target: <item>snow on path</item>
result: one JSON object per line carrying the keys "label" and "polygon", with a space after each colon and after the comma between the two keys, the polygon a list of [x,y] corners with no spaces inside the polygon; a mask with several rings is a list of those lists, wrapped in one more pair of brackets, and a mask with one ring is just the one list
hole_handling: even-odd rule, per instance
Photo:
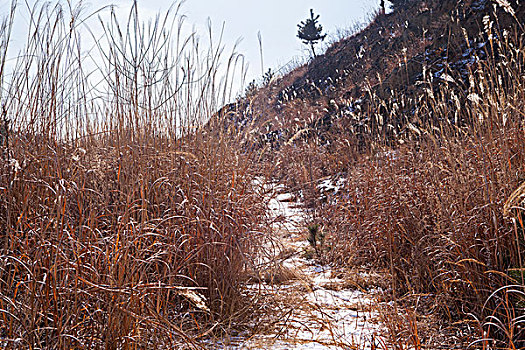
{"label": "snow on path", "polygon": [[276,284],[259,283],[248,286],[249,289],[262,289],[273,293],[276,300],[286,312],[281,321],[276,324],[273,331],[265,335],[256,335],[249,339],[235,339],[226,347],[217,347],[225,349],[271,349],[275,350],[294,349],[304,350],[351,349],[370,349],[379,337],[380,325],[374,321],[377,317],[372,306],[375,302],[372,295],[349,287],[332,268],[318,265],[313,261],[302,257],[308,247],[306,236],[305,212],[289,193],[280,193],[270,200],[269,209],[272,216],[277,219],[274,228],[280,241],[274,256],[283,256],[281,266],[293,272],[298,277]]}

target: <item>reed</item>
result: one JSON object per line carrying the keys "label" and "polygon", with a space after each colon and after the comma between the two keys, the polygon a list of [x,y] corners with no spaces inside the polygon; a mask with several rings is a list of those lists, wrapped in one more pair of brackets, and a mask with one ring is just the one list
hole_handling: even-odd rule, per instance
{"label": "reed", "polygon": [[0,345],[6,348],[137,348],[190,346],[199,347],[198,338],[228,332],[232,323],[239,326],[254,320],[252,313],[257,306],[256,301],[242,293],[247,268],[256,254],[265,216],[262,199],[252,186],[254,176],[261,173],[248,154],[241,154],[224,135],[201,132],[202,126],[224,102],[235,73],[236,52],[226,59],[230,78],[221,80],[220,64],[225,58],[220,43],[201,44],[197,33],[184,36],[180,4],[147,24],[141,22],[136,2],[126,23],[119,22],[113,9],[108,20],[100,20],[99,29],[90,28],[96,41],[86,52],[80,36],[87,33],[82,24],[90,18],[80,6],[40,3],[30,10],[29,32],[25,46],[14,62],[11,73],[4,69],[12,19],[9,15],[0,26],[1,92],[2,114],[0,176]]}
{"label": "reed", "polygon": [[[322,226],[325,233],[325,247],[321,261],[341,266],[363,266],[387,271],[391,278],[388,293],[392,299],[411,307],[417,304],[420,313],[438,315],[447,329],[456,327],[449,339],[466,347],[476,336],[487,340],[484,348],[523,348],[523,287],[524,243],[522,191],[525,174],[524,84],[525,48],[520,23],[514,31],[506,30],[496,22],[487,20],[481,37],[465,37],[462,43],[457,41],[468,31],[459,28],[451,29],[457,39],[448,45],[468,49],[469,45],[484,44],[483,59],[479,58],[464,72],[450,68],[446,82],[437,80],[430,67],[425,67],[417,89],[409,87],[383,95],[381,81],[364,92],[365,101],[346,118],[340,117],[344,104],[338,101],[338,110],[317,111],[300,96],[282,108],[299,109],[303,115],[332,115],[330,129],[306,120],[307,132],[282,147],[281,175],[291,188],[299,191],[312,212],[311,223]],[[345,178],[337,193],[322,194],[319,180]],[[411,322],[393,316],[385,318],[390,330],[402,328],[410,334]],[[419,335],[413,332],[405,344],[400,339],[396,346],[403,348]],[[409,66],[406,58],[400,61],[402,71]],[[293,165],[285,159],[295,159]]]}

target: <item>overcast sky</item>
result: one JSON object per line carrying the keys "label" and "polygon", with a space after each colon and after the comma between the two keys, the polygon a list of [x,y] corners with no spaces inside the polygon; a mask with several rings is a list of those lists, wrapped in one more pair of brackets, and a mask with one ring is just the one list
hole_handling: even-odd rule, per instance
{"label": "overcast sky", "polygon": [[[356,24],[366,22],[368,15],[379,5],[379,0],[218,0],[185,0],[181,13],[187,16],[186,23],[204,34],[208,17],[217,34],[224,23],[224,32],[223,43],[229,52],[237,39],[242,39],[236,50],[245,55],[250,65],[247,77],[248,81],[261,76],[261,64],[258,39],[258,31],[262,36],[264,71],[270,68],[277,70],[295,58],[307,55],[305,47],[297,37],[297,24],[308,17],[310,7],[321,16],[319,20],[328,35],[335,35],[338,29],[350,28]],[[19,0],[19,7],[14,34],[15,47],[22,45],[25,39],[23,29],[27,24],[26,2],[32,6],[35,0]],[[173,2],[160,0],[139,0],[140,17],[145,20],[159,12],[165,12]],[[125,19],[133,0],[117,0],[113,1],[95,0],[85,0],[86,14],[112,3],[118,7],[118,13]],[[0,13],[6,14],[11,0],[0,0]]]}

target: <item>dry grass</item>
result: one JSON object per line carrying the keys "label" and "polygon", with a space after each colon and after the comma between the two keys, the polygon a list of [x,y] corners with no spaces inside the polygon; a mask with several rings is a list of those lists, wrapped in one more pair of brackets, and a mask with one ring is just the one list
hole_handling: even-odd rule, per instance
{"label": "dry grass", "polygon": [[[312,212],[312,221],[323,226],[326,236],[326,245],[322,259],[343,266],[366,266],[388,269],[392,277],[388,291],[396,300],[418,301],[416,312],[438,314],[443,322],[457,325],[459,346],[466,346],[476,337],[494,340],[472,343],[488,349],[495,347],[511,349],[524,347],[523,309],[523,274],[525,241],[523,219],[522,191],[518,190],[525,178],[525,130],[524,117],[525,53],[522,30],[498,32],[499,39],[494,39],[497,24],[488,23],[485,28],[487,36],[470,42],[486,42],[485,52],[487,59],[473,63],[463,77],[459,71],[450,70],[453,81],[439,83],[431,76],[419,83],[422,87],[417,94],[398,91],[385,101],[375,94],[374,88],[367,92],[370,101],[365,110],[355,112],[358,118],[362,117],[362,130],[358,131],[344,120],[338,121],[323,136],[332,143],[328,147],[318,135],[294,141],[293,145],[283,149],[283,173],[291,187],[300,189]],[[344,176],[347,180],[337,195],[321,196],[316,180],[328,175]],[[392,326],[392,335],[406,330],[409,345],[416,346],[414,322],[393,317],[386,322]],[[293,165],[284,161],[292,158],[296,161]],[[362,144],[366,144],[367,152],[363,152]]]}
{"label": "dry grass", "polygon": [[[242,287],[250,275],[277,283],[302,276],[277,264],[266,271],[254,271],[254,259],[268,237],[263,195],[254,189],[255,176],[275,174],[300,194],[325,238],[315,253],[326,264],[390,271],[390,278],[375,282],[348,279],[348,285],[374,284],[387,288],[390,296],[414,310],[402,318],[395,306],[383,314],[393,348],[422,348],[433,334],[422,326],[418,315],[430,313],[449,325],[461,324],[467,335],[457,337],[458,344],[489,349],[516,349],[524,346],[524,234],[523,183],[525,179],[525,49],[521,32],[494,35],[499,26],[486,22],[482,39],[487,59],[471,64],[465,77],[450,71],[453,81],[439,83],[430,75],[422,77],[420,90],[398,91],[385,99],[377,86],[362,92],[372,102],[332,123],[330,131],[317,117],[340,113],[340,101],[330,103],[313,81],[303,93],[319,94],[310,105],[290,90],[285,103],[270,110],[266,102],[247,99],[249,123],[256,124],[258,116],[277,111],[288,116],[263,125],[268,133],[281,128],[289,142],[279,145],[272,141],[265,147],[246,148],[253,136],[247,128],[239,135],[229,121],[216,120],[202,127],[227,100],[238,56],[227,57],[228,79],[218,79],[222,52],[218,43],[203,52],[197,36],[182,37],[177,12],[142,26],[135,6],[125,24],[118,23],[116,14],[101,23],[104,33],[88,56],[98,56],[94,70],[87,70],[78,29],[84,17],[81,9],[42,4],[33,8],[27,46],[14,63],[13,74],[7,74],[6,57],[12,18],[6,18],[0,27],[1,124],[0,129],[0,345],[7,348],[132,348],[200,346],[197,340],[252,323],[259,315],[280,313],[258,302],[259,295],[247,296]],[[335,174],[347,180],[338,192],[321,198],[317,180]],[[306,74],[308,67],[298,68],[278,81],[289,84]],[[279,89],[274,83],[262,88],[271,95]],[[265,171],[260,160],[272,159]],[[458,32],[454,46],[462,40]]]}
{"label": "dry grass", "polygon": [[[222,61],[220,44],[202,53],[196,36],[181,37],[177,11],[146,25],[141,24],[135,6],[126,24],[120,24],[113,12],[109,21],[100,24],[105,34],[89,54],[98,57],[93,71],[85,71],[86,53],[81,50],[79,28],[85,17],[80,8],[64,8],[59,5],[41,4],[33,9],[27,45],[16,61],[12,75],[1,70],[2,110],[0,177],[0,346],[7,348],[125,348],[176,347],[182,342],[198,348],[197,338],[253,320],[256,300],[245,296],[241,291],[246,267],[255,256],[265,214],[261,196],[254,192],[252,184],[255,174],[260,175],[257,166],[222,136],[196,132],[224,100],[229,81],[218,82],[218,64]],[[0,29],[2,68],[9,39],[10,22],[9,17]],[[103,80],[95,84],[90,76],[99,76]],[[233,55],[228,61],[232,71],[235,59]]]}

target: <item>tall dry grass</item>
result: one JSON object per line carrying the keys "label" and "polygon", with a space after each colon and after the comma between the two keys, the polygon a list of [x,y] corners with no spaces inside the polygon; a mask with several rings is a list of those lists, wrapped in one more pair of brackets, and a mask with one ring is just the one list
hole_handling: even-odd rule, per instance
{"label": "tall dry grass", "polygon": [[[234,71],[237,55],[226,58],[230,78],[221,81],[219,65],[225,58],[220,43],[211,43],[204,52],[197,34],[183,35],[183,17],[178,15],[179,7],[147,24],[140,21],[136,3],[126,24],[119,23],[113,10],[108,21],[100,19],[99,30],[92,29],[96,45],[86,49],[81,38],[81,28],[88,17],[79,6],[43,3],[32,8],[27,43],[13,65],[12,73],[6,73],[6,49],[10,41],[10,16],[0,28],[2,111],[0,178],[0,345],[6,348],[125,348],[176,347],[183,343],[199,348],[198,338],[227,331],[232,323],[241,324],[254,321],[255,301],[241,293],[245,272],[256,252],[264,213],[260,198],[252,187],[252,178],[260,172],[223,137],[197,131],[225,101]],[[95,64],[87,63],[92,56]]]}
{"label": "tall dry grass", "polygon": [[[487,349],[497,346],[507,349],[524,347],[523,305],[525,239],[523,225],[522,204],[515,206],[514,212],[505,214],[504,204],[525,179],[524,69],[525,51],[522,34],[504,33],[499,40],[488,38],[486,49],[488,59],[472,65],[465,80],[457,72],[451,71],[456,82],[436,85],[429,80],[412,114],[390,115],[390,120],[402,121],[403,131],[394,139],[403,143],[392,149],[391,142],[376,141],[374,151],[348,169],[344,194],[320,208],[320,220],[329,234],[329,260],[341,264],[363,264],[387,269],[392,274],[391,293],[396,296],[417,295],[426,309],[441,315],[451,324],[457,321],[473,323],[485,340],[475,343]],[[394,96],[394,103],[400,103],[406,96]]]}
{"label": "tall dry grass", "polygon": [[[510,196],[525,180],[525,69],[525,49],[521,25],[513,32],[505,29],[494,16],[487,19],[482,37],[465,39],[457,48],[471,53],[471,46],[483,47],[483,55],[474,59],[465,71],[453,68],[453,61],[445,72],[451,77],[445,81],[433,74],[433,67],[423,67],[423,77],[416,87],[395,90],[387,100],[380,97],[381,85],[370,87],[359,110],[353,111],[350,118],[333,119],[329,131],[323,131],[321,126],[282,148],[282,176],[292,188],[300,190],[312,213],[311,221],[320,226],[325,235],[324,262],[346,266],[355,265],[384,269],[392,276],[389,293],[397,300],[417,300],[414,304],[419,312],[440,315],[445,327],[461,324],[466,333],[456,339],[466,347],[473,339],[473,334],[484,340],[473,342],[472,347],[516,349],[525,346],[523,290],[524,286],[525,244],[523,221],[523,202],[512,202],[513,210],[503,209]],[[337,193],[321,193],[318,179],[344,177],[346,181]],[[459,28],[455,42],[467,32]],[[458,327],[450,332],[461,333]]]}

